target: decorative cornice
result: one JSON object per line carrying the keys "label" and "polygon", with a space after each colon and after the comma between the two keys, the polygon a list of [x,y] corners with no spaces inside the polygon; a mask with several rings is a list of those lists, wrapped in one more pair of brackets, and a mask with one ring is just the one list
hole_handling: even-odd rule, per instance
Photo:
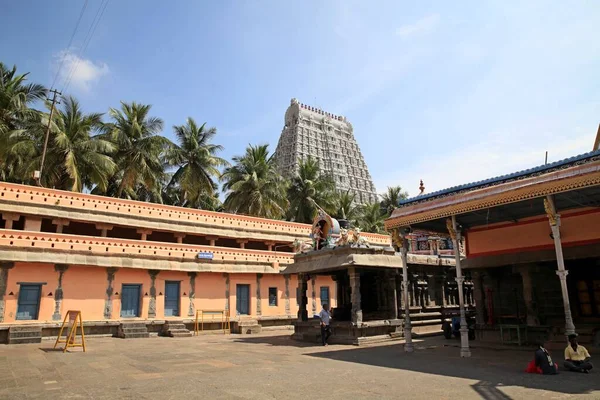
{"label": "decorative cornice", "polygon": [[397,227],[408,226],[419,223],[448,217],[497,206],[555,194],[582,188],[600,185],[600,162],[596,162],[573,166],[569,168],[530,177],[485,188],[481,188],[463,193],[458,193],[398,208],[394,212],[391,218],[385,220],[385,228],[388,232]]}

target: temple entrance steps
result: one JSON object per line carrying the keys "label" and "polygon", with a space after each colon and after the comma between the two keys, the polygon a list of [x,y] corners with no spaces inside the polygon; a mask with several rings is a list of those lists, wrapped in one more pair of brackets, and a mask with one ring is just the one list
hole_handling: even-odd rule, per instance
{"label": "temple entrance steps", "polygon": [[41,343],[42,339],[42,327],[38,325],[39,326],[11,326],[9,329],[8,344],[16,344],[37,343]]}
{"label": "temple entrance steps", "polygon": [[237,330],[235,325],[233,325],[235,332],[233,333],[246,334],[251,334],[260,333],[262,329],[261,325],[260,325],[256,319],[245,317],[241,317],[237,323]]}
{"label": "temple entrance steps", "polygon": [[173,321],[167,320],[163,326],[162,331],[162,336],[173,337],[192,337],[193,333],[187,329],[183,321]]}
{"label": "temple entrance steps", "polygon": [[[440,307],[436,307],[434,308],[424,310],[426,311],[411,309],[410,314],[412,328],[412,332],[416,335],[421,336],[443,335],[442,325],[444,318]],[[404,313],[401,313],[400,318],[404,319]]]}
{"label": "temple entrance steps", "polygon": [[149,333],[146,324],[143,322],[122,322],[118,328],[117,337],[125,339],[136,338],[149,338]]}

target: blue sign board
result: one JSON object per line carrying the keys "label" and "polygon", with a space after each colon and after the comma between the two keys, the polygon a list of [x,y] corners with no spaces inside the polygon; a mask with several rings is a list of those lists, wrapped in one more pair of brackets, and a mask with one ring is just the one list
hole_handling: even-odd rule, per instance
{"label": "blue sign board", "polygon": [[213,258],[213,253],[211,252],[200,252],[197,254],[197,258],[199,259],[208,260],[212,260]]}

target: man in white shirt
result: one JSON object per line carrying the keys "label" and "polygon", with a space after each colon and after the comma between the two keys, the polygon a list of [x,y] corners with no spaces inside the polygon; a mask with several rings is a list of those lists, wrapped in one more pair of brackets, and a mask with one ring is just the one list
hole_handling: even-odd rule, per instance
{"label": "man in white shirt", "polygon": [[327,341],[331,334],[330,325],[331,315],[329,311],[329,307],[328,304],[323,304],[323,308],[319,314],[321,330],[321,335],[323,347],[328,345]]}

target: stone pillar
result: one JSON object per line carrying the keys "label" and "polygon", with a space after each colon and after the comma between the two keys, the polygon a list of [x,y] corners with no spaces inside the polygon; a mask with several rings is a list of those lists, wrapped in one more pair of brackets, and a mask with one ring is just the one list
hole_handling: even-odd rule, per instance
{"label": "stone pillar", "polygon": [[137,233],[140,234],[140,240],[145,241],[147,240],[148,235],[152,234],[152,230],[146,229],[139,229],[138,228]]}
{"label": "stone pillar", "polygon": [[412,341],[412,327],[410,315],[409,285],[408,276],[408,265],[407,261],[408,245],[408,241],[406,237],[406,232],[401,229],[393,233],[401,254],[401,261],[403,273],[403,288],[404,322],[404,335],[405,343],[404,348],[405,352],[414,352],[414,347]]}
{"label": "stone pillar", "polygon": [[13,225],[14,221],[18,221],[20,219],[20,215],[19,214],[4,212],[6,213],[2,213],[2,218],[5,222],[5,229],[9,230],[13,229]]}
{"label": "stone pillar", "polygon": [[63,233],[63,230],[64,226],[69,226],[70,221],[65,219],[54,219],[53,221],[52,219],[52,224],[56,225],[56,233]]}
{"label": "stone pillar", "polygon": [[6,294],[9,270],[14,267],[14,262],[0,262],[0,323],[4,321],[5,304],[5,300],[4,298]]}
{"label": "stone pillar", "polygon": [[226,315],[230,315],[230,278],[229,273],[223,273],[223,277],[225,278],[225,311]]}
{"label": "stone pillar", "polygon": [[572,318],[567,283],[567,278],[568,272],[565,268],[562,247],[560,232],[560,215],[557,213],[552,196],[547,196],[544,200],[544,205],[549,221],[554,241],[558,269],[556,272],[560,280],[565,316],[565,335],[567,336],[575,333],[575,327]]}
{"label": "stone pillar", "polygon": [[389,319],[398,319],[398,303],[396,287],[396,283],[397,271],[393,269],[387,276],[388,283],[389,303],[390,314]]}
{"label": "stone pillar", "polygon": [[[460,353],[461,357],[470,357],[471,354],[469,346],[468,329],[465,312],[463,288],[464,278],[462,274],[461,263],[461,253],[455,250],[456,274],[456,280],[458,288],[459,305],[460,315],[460,323],[461,349]],[[455,215],[452,215],[451,219],[447,219],[447,226],[451,237],[452,237],[454,248],[458,250],[462,239],[461,235],[461,231],[456,221]]]}
{"label": "stone pillar", "polygon": [[523,289],[523,296],[526,308],[526,321],[527,325],[532,326],[536,326],[540,325],[536,306],[534,303],[533,294],[533,290],[530,267],[526,265],[523,265],[516,268],[516,272],[520,273],[522,279]]}
{"label": "stone pillar", "polygon": [[158,270],[148,270],[148,272],[151,278],[150,297],[148,313],[148,318],[156,318],[156,293],[155,282],[156,278],[160,271]]}
{"label": "stone pillar", "polygon": [[317,312],[316,290],[317,289],[315,289],[317,277],[318,276],[314,275],[312,276],[311,277],[311,286],[312,292],[311,290],[312,308],[312,315],[314,316]]}
{"label": "stone pillar", "polygon": [[268,249],[268,251],[273,251],[274,245],[275,247],[275,242],[269,241],[264,243],[267,245]]}
{"label": "stone pillar", "polygon": [[103,237],[107,237],[107,233],[110,229],[111,231],[113,227],[112,225],[104,224],[96,224],[96,229],[99,230],[100,230],[100,236]]}
{"label": "stone pillar", "polygon": [[298,315],[298,321],[308,321],[307,303],[308,301],[306,292],[307,292],[307,279],[305,274],[299,274],[298,279],[298,300],[299,306]]}
{"label": "stone pillar", "polygon": [[240,248],[241,249],[245,249],[245,245],[249,242],[249,240],[243,239],[238,239],[235,241],[239,244]]}
{"label": "stone pillar", "polygon": [[61,306],[63,298],[62,282],[64,274],[68,268],[68,265],[64,264],[56,264],[54,268],[57,273],[58,271],[58,284],[54,294],[55,306],[54,312],[51,318],[56,321],[60,321],[62,319],[61,310]]}
{"label": "stone pillar", "polygon": [[436,298],[436,282],[434,274],[425,274],[424,279],[426,280],[427,284],[427,295],[426,293],[427,301],[427,307],[435,306],[437,305]]}
{"label": "stone pillar", "polygon": [[352,323],[358,326],[362,324],[363,316],[361,306],[360,279],[360,274],[355,267],[350,267],[348,270],[349,280],[351,291],[351,315]]}
{"label": "stone pillar", "polygon": [[212,236],[207,236],[207,238],[209,241],[209,245],[214,247],[215,245],[216,247],[216,240],[219,238]]}
{"label": "stone pillar", "polygon": [[114,280],[115,273],[117,272],[117,268],[110,267],[106,268],[107,274],[107,284],[105,304],[104,311],[104,319],[112,319],[112,312],[113,308],[112,299],[113,292],[114,292],[112,284]]}
{"label": "stone pillar", "polygon": [[196,272],[188,272],[188,275],[190,278],[189,303],[188,314],[189,318],[195,316],[195,309],[194,305],[195,295],[195,282],[197,274]]}
{"label": "stone pillar", "polygon": [[262,300],[261,293],[261,279],[263,275],[264,274],[258,273],[256,275],[256,315],[261,317],[262,313],[262,305],[261,298]]}
{"label": "stone pillar", "polygon": [[174,232],[174,237],[175,237],[178,244],[182,244],[184,239],[186,235],[185,233],[177,232],[175,234]]}
{"label": "stone pillar", "polygon": [[484,294],[483,290],[482,275],[481,271],[473,271],[473,287],[474,297],[476,312],[476,325],[485,325],[484,311],[485,307]]}
{"label": "stone pillar", "polygon": [[289,291],[289,287],[290,275],[284,275],[285,287],[284,295],[285,297],[285,312],[287,316],[291,316],[290,302]]}

